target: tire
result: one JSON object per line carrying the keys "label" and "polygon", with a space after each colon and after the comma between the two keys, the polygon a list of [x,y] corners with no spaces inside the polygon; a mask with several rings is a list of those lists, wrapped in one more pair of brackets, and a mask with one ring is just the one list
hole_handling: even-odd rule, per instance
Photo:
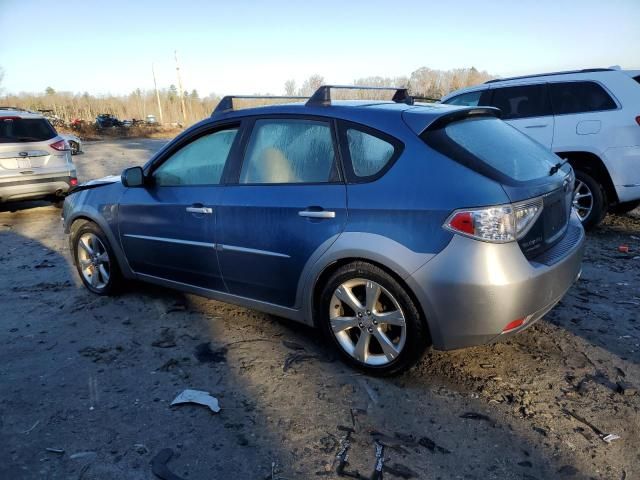
{"label": "tire", "polygon": [[628,213],[632,211],[640,206],[640,200],[636,200],[630,202],[620,203],[610,208],[609,211],[616,214],[622,215]]}
{"label": "tire", "polygon": [[[316,313],[318,323],[326,336],[347,363],[371,375],[382,376],[396,375],[408,369],[416,363],[430,342],[428,328],[417,306],[407,291],[395,278],[379,267],[362,261],[355,261],[339,268],[333,273],[324,286],[320,298],[319,309]],[[386,348],[382,348],[383,344],[379,339],[386,343]],[[366,302],[369,294],[370,301]]]}
{"label": "tire", "polygon": [[112,295],[117,293],[123,281],[115,255],[105,234],[94,222],[82,221],[72,226],[71,235],[71,250],[76,268],[83,283],[88,290],[98,295]]}
{"label": "tire", "polygon": [[608,207],[608,203],[605,191],[601,184],[594,179],[590,174],[580,170],[576,170],[576,180],[575,184],[573,205],[577,212],[581,220],[583,227],[588,230],[593,228],[600,224],[605,217]]}

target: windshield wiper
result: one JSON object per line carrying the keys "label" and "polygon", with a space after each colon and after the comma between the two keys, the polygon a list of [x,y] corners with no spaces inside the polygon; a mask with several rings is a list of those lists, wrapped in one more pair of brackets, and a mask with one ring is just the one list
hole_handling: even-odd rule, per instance
{"label": "windshield wiper", "polygon": [[550,168],[549,175],[550,176],[554,175],[556,173],[565,165],[570,161],[567,159],[563,160],[565,161],[559,162]]}

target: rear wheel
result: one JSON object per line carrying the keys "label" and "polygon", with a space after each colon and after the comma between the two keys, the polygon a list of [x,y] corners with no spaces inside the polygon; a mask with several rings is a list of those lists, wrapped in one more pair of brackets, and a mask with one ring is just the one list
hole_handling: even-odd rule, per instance
{"label": "rear wheel", "polygon": [[417,361],[429,342],[428,331],[419,311],[409,294],[395,278],[380,268],[365,262],[353,262],[338,269],[328,280],[321,295],[319,322],[325,333],[347,362],[368,373],[376,375],[390,375],[397,374],[409,368]]}
{"label": "rear wheel", "polygon": [[109,295],[115,293],[121,282],[121,277],[115,256],[107,238],[100,228],[92,222],[85,222],[72,230],[72,249],[77,270],[83,283],[88,290],[99,295]]}
{"label": "rear wheel", "polygon": [[573,205],[585,229],[589,229],[598,225],[604,218],[606,214],[608,205],[607,199],[602,185],[595,180],[592,176],[585,172],[580,170],[576,170],[576,178],[574,190]]}

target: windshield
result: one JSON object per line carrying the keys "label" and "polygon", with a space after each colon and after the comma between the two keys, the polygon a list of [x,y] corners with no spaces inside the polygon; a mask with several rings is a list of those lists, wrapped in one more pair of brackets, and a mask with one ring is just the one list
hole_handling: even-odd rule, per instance
{"label": "windshield", "polygon": [[0,118],[0,143],[31,142],[35,142],[48,140],[56,136],[56,132],[47,120],[40,118],[23,119],[23,118]]}
{"label": "windshield", "polygon": [[427,132],[423,137],[432,147],[452,158],[473,168],[479,164],[519,182],[523,182],[538,179],[549,175],[551,168],[562,160],[545,147],[506,123],[494,117],[482,117],[469,119],[452,123],[441,129],[431,132]]}

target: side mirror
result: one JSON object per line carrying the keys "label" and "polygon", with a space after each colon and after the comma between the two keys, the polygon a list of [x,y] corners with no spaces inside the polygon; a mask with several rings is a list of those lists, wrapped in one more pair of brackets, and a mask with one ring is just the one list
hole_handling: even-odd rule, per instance
{"label": "side mirror", "polygon": [[144,173],[141,167],[137,166],[135,167],[131,167],[126,169],[122,172],[121,177],[122,184],[126,187],[142,187],[144,184]]}

